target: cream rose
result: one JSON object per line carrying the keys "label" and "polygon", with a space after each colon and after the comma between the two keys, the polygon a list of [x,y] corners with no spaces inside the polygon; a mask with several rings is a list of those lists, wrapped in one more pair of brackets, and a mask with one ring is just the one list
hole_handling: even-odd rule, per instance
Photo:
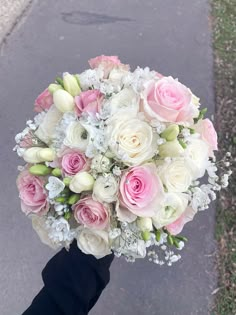
{"label": "cream rose", "polygon": [[135,111],[122,110],[111,118],[108,122],[107,134],[109,149],[114,153],[117,158],[122,160],[126,165],[139,165],[144,162],[152,158],[157,150],[156,136],[153,131],[150,125],[144,121],[136,117]]}
{"label": "cream rose", "polygon": [[193,175],[194,179],[200,178],[205,175],[204,174],[207,166],[208,158],[208,146],[203,140],[197,139],[193,139],[187,146],[185,153],[186,156],[190,159],[193,170]]}
{"label": "cream rose", "polygon": [[50,144],[52,141],[56,126],[61,119],[63,114],[53,105],[52,105],[46,114],[43,120],[38,128],[35,133],[36,136],[41,140],[47,144]]}
{"label": "cream rose", "polygon": [[191,184],[193,179],[193,171],[192,166],[189,161],[189,160],[183,158],[179,158],[170,162],[166,162],[159,167],[158,172],[159,175],[165,188],[170,192],[186,192]]}
{"label": "cream rose", "polygon": [[108,233],[106,231],[96,230],[91,230],[87,228],[79,228],[78,233],[77,240],[77,244],[81,251],[86,254],[90,254],[95,256],[98,259],[102,258],[107,255],[111,254],[111,250],[110,250]]}
{"label": "cream rose", "polygon": [[79,122],[75,121],[75,122],[70,123],[66,130],[66,136],[64,140],[64,145],[65,145],[71,148],[76,148],[83,152],[85,152],[86,149],[88,144],[88,134],[86,130]]}
{"label": "cream rose", "polygon": [[94,184],[93,191],[93,199],[97,200],[97,201],[110,203],[116,200],[117,198],[118,187],[118,183],[116,179],[113,175],[109,174],[110,175],[100,176],[96,179],[96,180]]}
{"label": "cream rose", "polygon": [[171,193],[167,193],[166,196],[165,200],[162,207],[159,208],[157,213],[153,218],[152,216],[153,225],[158,229],[169,224],[170,224],[178,219],[184,212],[187,207],[188,203],[188,200],[187,195],[183,194]]}

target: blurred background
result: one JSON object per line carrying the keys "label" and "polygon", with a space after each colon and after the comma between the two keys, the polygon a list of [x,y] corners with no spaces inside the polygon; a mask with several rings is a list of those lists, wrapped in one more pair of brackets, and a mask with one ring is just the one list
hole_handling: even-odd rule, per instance
{"label": "blurred background", "polygon": [[[41,271],[54,252],[41,243],[31,226],[30,222],[21,211],[15,181],[17,174],[17,167],[21,162],[13,151],[15,134],[23,129],[26,121],[34,116],[33,108],[34,100],[38,94],[63,72],[79,73],[88,67],[87,60],[98,55],[118,55],[123,63],[130,64],[133,70],[138,65],[142,67],[148,66],[166,75],[172,75],[191,88],[193,92],[201,98],[201,104],[208,108],[208,117],[214,115],[220,135],[220,146],[223,152],[230,150],[234,157],[236,141],[234,97],[235,75],[236,30],[235,26],[236,8],[235,0],[212,0],[212,4],[206,0],[152,0],[110,0],[90,1],[62,0],[58,1],[48,0],[0,0],[0,142],[1,180],[0,199],[0,315],[21,314],[29,305],[42,286]],[[182,260],[171,267],[160,267],[143,260],[130,265],[122,259],[115,259],[111,269],[111,282],[90,314],[117,315],[125,314],[174,315],[236,315],[236,282],[235,275],[236,258],[234,201],[235,189],[231,183],[231,188],[221,195],[217,203],[210,209],[197,215],[194,221],[187,224],[183,232],[189,239],[186,248],[181,252]]]}

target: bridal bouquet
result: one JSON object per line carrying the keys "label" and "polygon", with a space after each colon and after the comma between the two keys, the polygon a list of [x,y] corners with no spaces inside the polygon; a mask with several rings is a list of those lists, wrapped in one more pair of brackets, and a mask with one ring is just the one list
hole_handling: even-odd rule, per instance
{"label": "bridal bouquet", "polygon": [[[16,152],[26,162],[26,166],[19,166],[20,173],[17,182],[22,211],[31,218],[33,226],[42,242],[54,248],[62,246],[68,247],[75,238],[82,252],[101,258],[113,251],[116,256],[125,256],[128,261],[146,257],[155,263],[161,265],[165,262],[169,265],[181,258],[179,253],[187,239],[180,235],[184,225],[193,219],[197,212],[208,208],[211,201],[215,199],[215,192],[227,184],[229,172],[220,177],[216,175],[217,169],[215,162],[214,152],[217,148],[217,134],[210,119],[204,119],[205,109],[201,109],[199,99],[187,87],[171,76],[164,76],[147,68],[138,68],[133,72],[115,56],[100,56],[88,61],[91,69],[75,75],[65,73],[38,96],[35,102],[36,115],[33,121],[29,120],[25,129],[16,136]],[[198,181],[206,174],[208,180]],[[225,165],[230,164],[225,157]]]}

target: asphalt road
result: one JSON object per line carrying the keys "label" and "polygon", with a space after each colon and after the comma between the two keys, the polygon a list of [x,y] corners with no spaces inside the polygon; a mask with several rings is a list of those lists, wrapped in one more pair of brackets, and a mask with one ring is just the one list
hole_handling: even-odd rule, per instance
{"label": "asphalt road", "polygon": [[[29,220],[21,213],[15,182],[17,172],[16,167],[20,162],[12,151],[14,144],[14,135],[23,129],[26,119],[33,116],[33,102],[35,97],[62,71],[79,72],[86,68],[88,59],[97,55],[104,54],[118,55],[124,63],[129,63],[133,68],[137,66],[149,66],[164,74],[171,74],[192,88],[195,93],[201,97],[202,103],[210,109],[210,113],[214,112],[212,81],[212,62],[211,37],[209,23],[209,6],[207,0],[157,0],[153,1],[133,0],[92,0],[88,1],[82,0],[41,0],[35,3],[22,23],[8,38],[7,43],[1,48],[0,71],[0,152],[1,170],[0,209],[1,213],[0,226],[0,315],[20,314],[29,304],[42,285],[40,272],[49,258],[53,255],[53,251],[42,245],[30,226]],[[216,276],[212,254],[216,250],[213,238],[214,224],[214,208],[208,211],[198,214],[194,221],[188,224],[184,231],[190,240],[186,248],[182,253],[183,259],[173,267],[158,267],[143,260],[131,265],[122,260],[114,261],[111,271],[111,281],[98,303],[90,314],[97,315],[140,315],[144,314],[155,315],[207,315],[209,304],[212,300],[212,292],[216,287]]]}

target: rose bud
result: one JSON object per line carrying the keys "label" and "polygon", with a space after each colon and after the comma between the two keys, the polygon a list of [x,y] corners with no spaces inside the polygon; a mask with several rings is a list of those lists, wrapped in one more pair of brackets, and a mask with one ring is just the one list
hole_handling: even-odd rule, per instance
{"label": "rose bud", "polygon": [[62,112],[66,112],[73,111],[75,105],[74,103],[74,99],[67,91],[59,89],[53,93],[53,98],[54,104],[57,108],[58,110]]}
{"label": "rose bud", "polygon": [[171,125],[164,130],[161,135],[162,138],[166,139],[166,141],[172,141],[176,139],[179,133],[179,126],[175,124]]}
{"label": "rose bud", "polygon": [[92,190],[94,183],[94,178],[87,172],[79,172],[81,173],[77,173],[72,179],[69,186],[70,190],[76,193],[80,193],[83,191],[87,191]]}
{"label": "rose bud", "polygon": [[26,149],[23,155],[23,159],[28,163],[33,163],[31,164],[38,163],[42,162],[44,161],[40,159],[38,155],[38,152],[42,149],[38,147],[31,147],[33,148]]}

